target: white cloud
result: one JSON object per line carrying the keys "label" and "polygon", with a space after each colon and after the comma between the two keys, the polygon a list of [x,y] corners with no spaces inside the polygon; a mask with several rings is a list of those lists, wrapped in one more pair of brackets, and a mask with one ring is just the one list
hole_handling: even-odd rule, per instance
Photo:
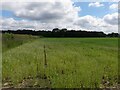
{"label": "white cloud", "polygon": [[[53,0],[1,0],[1,2],[51,2],[55,0]],[[72,0],[75,2],[79,2],[77,1],[82,2],[95,2],[96,0]],[[119,0],[99,0],[96,1],[102,2],[119,2]],[[63,0],[64,2],[68,1],[67,0]],[[63,1],[61,0],[58,1]]]}
{"label": "white cloud", "polygon": [[101,22],[101,20],[96,18],[97,17],[89,16],[91,15],[88,15],[78,18],[77,22],[74,23],[78,25],[79,25],[84,28],[88,29],[92,29],[90,28],[94,27],[98,26]]}
{"label": "white cloud", "polygon": [[[4,10],[9,10],[13,12],[15,16],[23,19],[23,20],[25,19],[27,24],[25,24],[29,26],[25,26],[27,27],[31,26],[29,22],[33,23],[32,26],[33,26],[38,29],[38,28],[41,29],[41,28],[46,29],[52,29],[56,27],[62,28],[63,27],[72,28],[73,22],[79,17],[78,15],[78,11],[81,11],[81,8],[79,7],[75,7],[73,6],[73,2],[70,0],[65,0],[67,1],[62,0],[58,1],[59,0],[53,0],[50,2],[23,2],[25,3],[21,2],[17,3],[18,2],[13,2],[9,3],[5,2],[2,4]],[[27,22],[27,20],[29,20],[28,23]],[[23,23],[23,26],[20,27],[23,27],[24,25]],[[36,23],[35,25],[33,24]],[[18,22],[20,22],[19,20]]]}
{"label": "white cloud", "polygon": [[18,2],[14,3],[16,2],[12,3],[3,3],[3,8],[9,10],[13,11],[15,15],[16,16],[22,18],[33,20],[38,20],[42,22],[52,22],[65,21],[66,19],[70,21],[71,21],[78,17],[78,11],[82,10],[81,9],[80,7],[75,7],[72,5],[72,1],[70,0],[68,0],[65,2],[62,0],[58,2],[57,0],[53,1],[55,2],[38,2],[30,3],[32,2],[22,3],[16,3]]}
{"label": "white cloud", "polygon": [[77,26],[73,26],[73,25],[72,23],[65,23],[61,22],[55,23],[42,23],[39,21],[35,21],[21,20],[16,20],[12,18],[1,18],[0,21],[1,26],[2,24],[2,29],[5,30],[10,29],[10,30],[25,29],[40,30],[51,30],[56,27],[58,28],[62,28],[73,29],[73,27],[74,27],[75,30]]}
{"label": "white cloud", "polygon": [[103,17],[104,21],[109,24],[114,25],[118,25],[118,13],[114,13],[112,14],[108,14]]}
{"label": "white cloud", "polygon": [[92,7],[101,7],[105,5],[99,2],[92,2],[94,3],[89,3],[89,5],[87,6]]}
{"label": "white cloud", "polygon": [[29,27],[30,29],[31,26],[34,27],[34,23],[32,23],[28,21],[23,20],[19,21],[16,20],[12,18],[3,18],[0,20],[1,22],[0,23],[2,26],[2,28],[6,30],[7,29],[11,29],[16,30],[17,29]]}
{"label": "white cloud", "polygon": [[113,4],[109,6],[109,9],[114,10],[118,10],[118,4]]}
{"label": "white cloud", "polygon": [[88,15],[87,16],[79,17],[79,18],[74,24],[79,26],[80,27],[85,30],[94,31],[102,31],[106,33],[114,32],[118,32],[118,26],[116,25],[112,25],[105,22],[103,18],[99,18]]}
{"label": "white cloud", "polygon": [[61,28],[74,29],[81,30],[96,31],[102,31],[106,33],[114,32],[118,32],[118,27],[117,25],[113,25],[108,23],[103,20],[105,19],[95,17],[88,15],[86,16],[80,17],[73,22],[69,23],[42,23],[39,21],[33,21],[23,20],[19,20],[19,21],[12,18],[4,18],[1,20],[0,20],[1,22],[3,27],[1,28],[6,29],[11,29],[15,30],[20,29],[26,29],[41,30],[51,30],[56,27]]}

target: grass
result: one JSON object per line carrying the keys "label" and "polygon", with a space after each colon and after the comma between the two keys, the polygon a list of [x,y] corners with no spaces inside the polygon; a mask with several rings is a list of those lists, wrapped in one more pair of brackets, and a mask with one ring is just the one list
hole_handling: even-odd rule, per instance
{"label": "grass", "polygon": [[[116,38],[41,38],[32,42],[24,43],[24,44],[8,50],[4,52],[3,53],[3,62],[2,60],[3,70],[2,74],[3,76],[3,84],[7,82],[8,83],[12,83],[9,85],[16,87],[35,87],[52,88],[73,88],[73,87],[77,88],[81,88],[83,87],[88,88],[92,88],[101,87],[99,88],[108,87],[115,87],[117,83],[118,77],[118,39]],[[45,66],[45,58],[44,51],[45,50],[47,66]],[[32,80],[32,85],[30,84],[31,82]],[[45,45],[45,49],[44,50],[44,45]],[[25,85],[22,84],[24,83]]]}
{"label": "grass", "polygon": [[24,35],[16,34],[12,34],[4,33],[6,34],[2,34],[2,42],[1,40],[2,44],[2,52],[4,52],[12,48],[16,47],[25,43],[28,42],[35,40],[37,37],[38,39],[38,37],[30,35]]}

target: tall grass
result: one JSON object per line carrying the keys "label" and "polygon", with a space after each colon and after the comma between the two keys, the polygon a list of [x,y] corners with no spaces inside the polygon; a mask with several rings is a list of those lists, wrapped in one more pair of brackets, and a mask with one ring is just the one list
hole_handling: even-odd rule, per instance
{"label": "tall grass", "polygon": [[2,34],[2,42],[1,40],[2,44],[2,52],[4,52],[8,50],[23,44],[27,42],[33,41],[34,40],[38,38],[37,36],[27,35],[14,34],[10,33],[4,33],[6,34]]}
{"label": "tall grass", "polygon": [[[40,81],[44,79],[45,83],[49,83],[47,82],[48,79],[50,83],[50,87],[55,88],[74,88],[72,87],[79,88],[84,88],[82,87],[89,88],[93,88],[102,87],[100,88],[107,87],[113,87],[116,85],[118,78],[117,80],[118,72],[118,65],[117,67],[118,61],[118,51],[117,47],[118,41],[117,43],[117,38],[83,38],[42,38],[38,40],[35,40],[37,41],[27,43],[17,47],[9,50],[3,53],[3,73],[2,71],[3,77],[3,83],[11,81],[13,85],[13,86],[18,87],[18,83],[19,84],[25,80],[25,78],[32,77],[34,80],[39,75],[40,77],[38,81]],[[49,87],[49,85],[45,84],[43,85]],[[47,63],[47,67],[44,67],[46,63]],[[47,59],[46,56],[46,52],[47,54]]]}

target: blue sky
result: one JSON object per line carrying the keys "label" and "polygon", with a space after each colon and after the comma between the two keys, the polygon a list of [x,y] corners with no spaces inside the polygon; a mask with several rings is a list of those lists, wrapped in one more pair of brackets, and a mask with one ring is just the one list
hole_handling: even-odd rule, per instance
{"label": "blue sky", "polygon": [[0,12],[0,16],[1,14],[2,16],[7,18],[14,17],[13,14],[14,13],[8,10],[4,10],[4,9]]}
{"label": "blue sky", "polygon": [[98,17],[102,17],[107,14],[109,13],[113,13],[114,12],[110,10],[109,7],[111,5],[115,3],[116,2],[111,3],[113,2],[109,3],[111,2],[103,2],[101,3],[105,5],[101,7],[89,7],[89,3],[91,2],[76,2],[73,4],[77,7],[79,7],[80,6],[82,10],[79,12],[80,17],[81,16],[90,15]]}
{"label": "blue sky", "polygon": [[[115,32],[119,31],[117,29],[117,2],[74,2],[74,3],[70,0],[66,0],[67,2],[60,1],[59,4],[57,0],[53,3],[48,3],[36,2],[38,3],[29,2],[25,4],[23,3],[17,3],[13,2],[9,3],[3,3],[3,7],[4,8],[0,9],[0,17],[3,17],[2,22],[4,22],[4,24],[2,24],[7,26],[3,26],[3,29],[15,29],[29,27],[33,27],[33,29],[51,29],[56,27],[60,28],[77,29],[81,29],[98,31],[102,31],[107,33],[110,32]],[[10,24],[7,22],[4,21],[10,21]],[[95,25],[99,25],[98,27]],[[67,12],[69,13],[66,13]],[[97,28],[94,28],[95,27]]]}
{"label": "blue sky", "polygon": [[22,20],[22,18],[20,18],[16,17],[12,11],[6,10],[4,10],[4,9],[0,11],[0,16],[4,18],[14,18],[16,20]]}

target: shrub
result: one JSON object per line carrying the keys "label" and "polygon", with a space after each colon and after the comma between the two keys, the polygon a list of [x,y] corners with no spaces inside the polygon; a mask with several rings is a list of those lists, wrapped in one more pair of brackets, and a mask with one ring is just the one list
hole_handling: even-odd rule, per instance
{"label": "shrub", "polygon": [[9,39],[7,40],[12,39],[14,38],[14,35],[11,33],[5,33],[5,35],[4,35],[6,39]]}

